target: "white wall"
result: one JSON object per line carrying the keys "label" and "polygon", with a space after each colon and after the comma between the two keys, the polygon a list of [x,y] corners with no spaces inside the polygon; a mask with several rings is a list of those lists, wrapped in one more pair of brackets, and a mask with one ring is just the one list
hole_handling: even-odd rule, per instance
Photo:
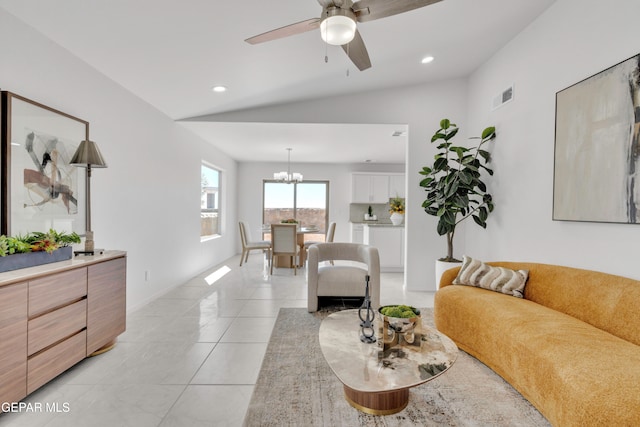
{"label": "white wall", "polygon": [[[640,27],[638,23],[640,4],[637,0],[619,0],[608,2],[593,0],[559,0],[538,19],[471,76],[469,84],[469,124],[474,130],[493,122],[497,127],[498,137],[493,151],[495,176],[491,184],[496,204],[495,214],[490,217],[486,232],[476,226],[467,228],[466,251],[470,255],[493,260],[523,260],[559,264],[604,271],[634,278],[640,278],[640,272],[637,268],[636,244],[640,239],[640,225],[552,221],[555,108],[555,93],[640,52]],[[515,83],[515,96],[512,102],[491,113],[488,108],[492,97],[511,83]]]}
{"label": "white wall", "polygon": [[[329,221],[336,222],[336,229],[334,241],[350,242],[349,204],[351,203],[351,173],[364,171],[371,172],[400,172],[404,171],[404,165],[393,165],[375,164],[365,165],[343,164],[322,164],[298,163],[291,169],[297,172],[302,173],[305,181],[318,180],[329,180]],[[270,163],[240,162],[238,169],[239,180],[238,187],[239,194],[238,201],[238,219],[247,222],[254,240],[259,237],[258,231],[262,222],[262,190],[263,180],[272,178],[275,171],[286,170],[287,163]]]}
{"label": "white wall", "polygon": [[[128,251],[128,308],[132,309],[190,278],[205,269],[235,254],[237,240],[236,221],[236,162],[90,67],[0,8],[0,87],[90,122],[90,138],[98,143],[109,167],[94,170],[92,181],[92,222],[97,247]],[[225,225],[228,232],[221,238],[203,243],[199,239],[200,165],[203,159],[223,169],[227,185],[223,203],[228,208]],[[145,270],[151,271],[151,281],[145,282]]]}
{"label": "white wall", "polygon": [[[437,83],[391,89],[294,103],[198,118],[202,120],[229,122],[335,123],[392,123],[409,125],[406,168],[407,182],[407,209],[405,217],[405,225],[407,232],[406,247],[405,282],[408,289],[423,290],[436,290],[434,275],[434,260],[446,255],[446,240],[436,234],[436,219],[425,214],[421,206],[425,193],[419,186],[420,176],[418,172],[427,162],[431,162],[436,151],[430,142],[431,135],[438,129],[439,120],[446,117],[453,120],[464,130],[466,126],[466,104],[467,84],[465,79],[456,79]],[[458,239],[464,240],[464,227],[458,232]],[[244,212],[244,206],[240,206],[240,212]]]}

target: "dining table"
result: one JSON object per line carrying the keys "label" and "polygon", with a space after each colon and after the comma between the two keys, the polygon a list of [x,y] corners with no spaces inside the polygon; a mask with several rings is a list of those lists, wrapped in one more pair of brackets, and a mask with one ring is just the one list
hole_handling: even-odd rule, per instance
{"label": "dining table", "polygon": [[[298,227],[296,237],[297,243],[300,249],[298,260],[298,267],[303,267],[306,261],[306,252],[304,247],[305,241],[305,235],[310,234],[324,234],[316,227]],[[290,257],[286,256],[276,256],[274,260],[274,267],[283,268],[292,268]],[[271,230],[270,225],[263,225],[260,231],[264,234],[270,234]]]}

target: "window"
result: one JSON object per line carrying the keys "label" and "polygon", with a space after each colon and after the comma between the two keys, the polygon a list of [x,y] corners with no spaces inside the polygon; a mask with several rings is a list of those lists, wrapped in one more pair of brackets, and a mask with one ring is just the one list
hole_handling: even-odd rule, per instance
{"label": "window", "polygon": [[305,227],[314,226],[318,227],[318,234],[305,234],[305,240],[323,240],[328,224],[328,207],[329,181],[308,181],[290,184],[274,181],[263,181],[263,224],[278,223],[285,219],[295,219]]}
{"label": "window", "polygon": [[221,234],[220,201],[220,182],[221,172],[218,170],[202,162],[201,169],[201,239],[204,239],[220,235]]}

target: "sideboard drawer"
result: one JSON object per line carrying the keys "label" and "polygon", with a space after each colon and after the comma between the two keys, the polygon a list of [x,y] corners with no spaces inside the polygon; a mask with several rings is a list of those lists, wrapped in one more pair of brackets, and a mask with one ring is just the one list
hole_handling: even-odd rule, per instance
{"label": "sideboard drawer", "polygon": [[[2,402],[17,402],[23,399],[27,395],[26,384],[26,369],[27,371],[26,361],[23,360],[20,364],[8,370],[3,369],[0,373],[0,394],[2,397]],[[0,408],[0,415],[2,412],[2,408]]]}
{"label": "sideboard drawer", "polygon": [[79,333],[52,347],[30,358],[27,363],[27,394],[32,392],[74,365],[86,357],[86,329]]}
{"label": "sideboard drawer", "polygon": [[59,273],[29,281],[29,306],[28,313],[30,318],[34,317],[45,312],[64,305],[79,299],[87,294],[87,268],[80,268],[73,270]]}
{"label": "sideboard drawer", "polygon": [[18,402],[27,395],[26,388],[26,357],[27,335],[27,282],[0,287],[0,402]]}
{"label": "sideboard drawer", "polygon": [[57,342],[78,332],[86,327],[86,316],[87,300],[83,299],[75,303],[48,313],[34,319],[29,320],[28,325],[28,355],[31,355]]}

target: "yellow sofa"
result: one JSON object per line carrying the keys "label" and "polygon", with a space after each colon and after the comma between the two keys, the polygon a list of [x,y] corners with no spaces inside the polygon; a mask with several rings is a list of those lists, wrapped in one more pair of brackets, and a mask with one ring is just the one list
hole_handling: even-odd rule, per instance
{"label": "yellow sofa", "polygon": [[527,399],[555,426],[640,426],[640,281],[598,272],[553,265],[530,263],[496,262],[487,264],[518,270],[530,270],[523,299],[467,285],[451,285],[460,268],[445,271],[435,296],[434,313],[436,327],[455,341],[460,348],[483,362],[507,381]]}

